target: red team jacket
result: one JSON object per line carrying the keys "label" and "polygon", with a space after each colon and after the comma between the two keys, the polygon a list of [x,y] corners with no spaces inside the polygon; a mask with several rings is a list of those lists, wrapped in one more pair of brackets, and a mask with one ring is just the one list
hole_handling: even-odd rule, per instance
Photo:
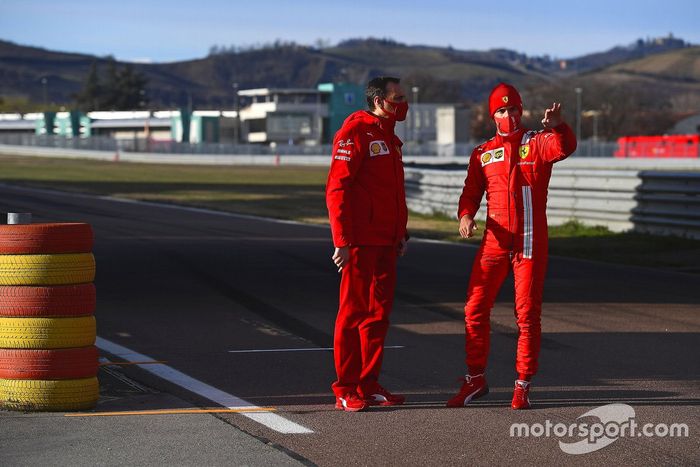
{"label": "red team jacket", "polygon": [[470,158],[465,186],[459,201],[458,215],[460,219],[466,214],[475,216],[485,190],[488,208],[485,234],[482,245],[486,254],[500,254],[508,252],[521,253],[524,258],[532,258],[534,249],[539,245],[543,254],[547,253],[547,230],[546,207],[548,187],[553,164],[567,157],[576,150],[576,140],[572,130],[565,122],[554,128],[540,131],[519,130],[508,138],[498,135],[474,149]]}
{"label": "red team jacket", "polygon": [[393,133],[393,126],[385,120],[366,111],[356,111],[346,119],[334,139],[331,165],[326,188],[326,199],[334,245],[338,247],[351,246],[382,246],[395,245],[406,236],[407,210],[405,198],[404,177],[401,148],[403,142]]}

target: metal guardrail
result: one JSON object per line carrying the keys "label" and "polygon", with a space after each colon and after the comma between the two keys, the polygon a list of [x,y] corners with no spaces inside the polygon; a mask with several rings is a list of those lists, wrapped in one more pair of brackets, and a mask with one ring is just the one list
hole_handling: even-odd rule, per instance
{"label": "metal guardrail", "polygon": [[[644,232],[700,238],[700,159],[656,159],[581,158],[577,157],[561,162],[555,167],[550,184],[547,216],[552,225],[576,219],[587,225],[604,225],[614,231],[635,230]],[[45,147],[38,145],[22,145],[20,137],[17,145],[0,144],[0,154],[8,155],[117,160],[146,163],[203,164],[223,165],[240,164],[271,165],[308,165],[327,166],[331,158],[326,155],[202,154],[188,154],[123,152],[109,143],[115,140],[103,141],[103,150],[87,150],[81,147],[83,140],[60,138],[62,147]],[[466,173],[466,157],[405,156],[406,190],[409,208],[420,213],[442,213],[454,217]],[[449,164],[447,169],[426,168],[437,162]],[[484,221],[486,212],[484,202],[477,218]],[[33,137],[31,142],[41,142],[41,137]],[[422,166],[410,166],[411,161]]]}
{"label": "metal guardrail", "polygon": [[642,183],[638,188],[636,196],[637,204],[632,210],[632,215],[631,219],[635,226],[635,230],[658,234],[685,236],[700,238],[700,173],[647,171],[639,173]]}
{"label": "metal guardrail", "polygon": [[[550,184],[547,213],[549,224],[556,225],[575,219],[587,225],[604,225],[614,232],[632,230],[657,234],[681,236],[700,239],[700,172],[670,172],[627,170],[554,169]],[[466,173],[466,170],[436,170],[420,168],[406,168],[406,192],[409,209],[426,214],[438,213],[455,216]],[[486,217],[486,203],[484,199],[476,218],[483,222]]]}

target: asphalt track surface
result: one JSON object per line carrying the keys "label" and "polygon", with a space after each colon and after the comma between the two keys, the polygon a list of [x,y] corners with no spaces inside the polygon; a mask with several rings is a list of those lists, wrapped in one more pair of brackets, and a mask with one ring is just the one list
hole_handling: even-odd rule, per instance
{"label": "asphalt track surface", "polygon": [[[506,281],[492,314],[492,344],[488,377],[492,393],[464,409],[447,409],[443,404],[459,387],[457,380],[464,372],[464,337],[462,305],[475,247],[411,240],[409,254],[400,261],[398,289],[387,346],[381,382],[393,391],[408,395],[405,407],[375,408],[359,414],[335,411],[329,386],[334,377],[331,352],[316,349],[330,347],[337,304],[338,277],[330,260],[331,245],[327,228],[174,207],[135,203],[1,185],[0,210],[33,212],[36,221],[80,221],[92,223],[96,236],[99,338],[164,364],[107,366],[100,372],[102,390],[97,412],[219,407],[223,405],[146,370],[160,365],[209,387],[269,410],[308,433],[284,433],[241,413],[182,414],[109,417],[66,417],[62,414],[0,413],[0,462],[8,466],[49,462],[61,465],[175,464],[180,465],[366,465],[607,464],[700,464],[700,283],[699,276],[551,257],[545,292],[541,369],[531,392],[534,410],[514,412],[509,407],[514,376],[515,326],[512,308],[512,277]],[[564,454],[558,443],[581,441],[576,437],[510,437],[511,424],[577,423],[587,410],[613,403],[631,405],[639,424],[686,423],[689,437],[624,437],[595,452],[578,455]],[[128,358],[102,351],[108,361],[126,363]]]}

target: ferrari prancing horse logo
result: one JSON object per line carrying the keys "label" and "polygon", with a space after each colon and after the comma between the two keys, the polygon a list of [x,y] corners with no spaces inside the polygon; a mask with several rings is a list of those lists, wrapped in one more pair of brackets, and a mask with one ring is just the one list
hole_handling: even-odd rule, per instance
{"label": "ferrari prancing horse logo", "polygon": [[524,159],[528,157],[529,153],[529,145],[524,145],[519,147],[519,155],[521,159]]}

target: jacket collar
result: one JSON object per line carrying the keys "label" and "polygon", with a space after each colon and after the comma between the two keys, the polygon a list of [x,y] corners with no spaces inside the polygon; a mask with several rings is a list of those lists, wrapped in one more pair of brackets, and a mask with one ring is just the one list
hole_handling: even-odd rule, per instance
{"label": "jacket collar", "polygon": [[500,146],[507,142],[512,144],[518,142],[522,139],[522,136],[527,129],[520,128],[514,132],[510,135],[506,136],[503,136],[497,133],[496,132],[495,139],[495,143]]}
{"label": "jacket collar", "polygon": [[361,110],[351,113],[346,119],[344,123],[345,124],[352,121],[359,120],[366,124],[378,126],[384,135],[384,136],[393,141],[397,144],[401,145],[403,144],[399,138],[395,136],[395,121],[380,117],[366,110]]}

